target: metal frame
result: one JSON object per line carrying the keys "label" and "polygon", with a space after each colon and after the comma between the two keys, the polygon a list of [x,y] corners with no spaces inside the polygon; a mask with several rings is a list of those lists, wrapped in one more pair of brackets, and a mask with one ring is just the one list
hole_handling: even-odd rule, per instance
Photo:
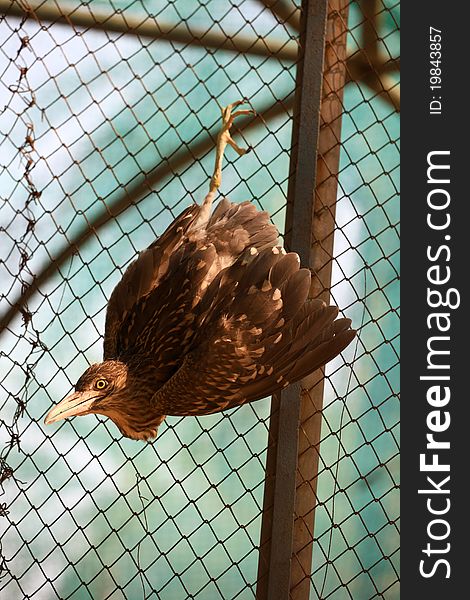
{"label": "metal frame", "polygon": [[[286,221],[286,246],[291,250],[297,251],[303,265],[310,265],[310,244],[313,227],[314,195],[316,176],[316,151],[318,144],[321,93],[327,7],[327,0],[303,0],[302,7],[299,60],[297,65],[296,94],[294,109],[290,177]],[[300,385],[296,383],[272,398],[269,442],[258,577],[257,600],[289,597],[294,530],[294,512],[296,500],[296,477],[298,454],[298,435],[301,407]]]}
{"label": "metal frame", "polygon": [[[346,62],[347,2],[343,0],[303,0],[300,45],[294,112],[290,180],[286,221],[286,246],[300,254],[302,264],[311,267],[314,273],[311,295],[328,301],[331,276],[335,208],[339,162],[342,98],[346,77]],[[257,600],[269,600],[273,598],[290,598],[294,600],[308,600],[310,593],[310,570],[312,558],[313,535],[323,394],[322,373],[316,373],[301,384],[291,386],[273,399],[271,413],[258,576]]]}
{"label": "metal frame", "polygon": [[[31,18],[41,22],[60,23],[74,27],[82,27],[135,35],[185,44],[272,57],[280,60],[297,61],[297,45],[292,42],[284,43],[270,37],[264,38],[261,43],[257,38],[244,37],[238,34],[232,37],[216,34],[186,26],[167,23],[151,15],[136,17],[124,10],[120,13],[113,12],[94,7],[74,6],[66,1],[46,2],[42,0],[0,0],[0,14]],[[347,59],[347,81],[357,80],[366,85],[392,105],[396,110],[400,110],[400,97],[398,85],[389,74],[399,71],[400,66],[399,59],[387,57],[380,48],[376,33],[379,29],[380,12],[380,0],[360,0],[363,12],[367,16],[362,26],[362,39],[357,41],[362,48]],[[288,0],[259,0],[259,2],[271,10],[280,22],[287,23],[295,30],[299,30],[300,22],[299,10]]]}
{"label": "metal frame", "polygon": [[159,39],[185,44],[264,56],[272,56],[282,60],[295,61],[297,54],[297,45],[292,42],[286,44],[271,38],[255,39],[243,36],[239,34],[233,37],[224,36],[192,27],[188,29],[186,23],[174,24],[166,22],[149,14],[137,17],[123,11],[119,13],[90,5],[86,6],[75,6],[68,1],[46,2],[42,0],[0,0],[0,11],[10,15],[32,18],[40,22],[44,21],[74,26],[128,34]]}
{"label": "metal frame", "polygon": [[[329,0],[326,27],[325,49],[322,80],[323,84],[320,111],[320,126],[316,162],[316,179],[314,193],[314,210],[310,242],[310,265],[314,274],[310,292],[313,297],[319,297],[329,304],[333,257],[334,233],[336,225],[335,219],[341,140],[341,130],[343,106],[343,93],[346,81],[348,0]],[[317,371],[302,381],[300,425],[298,436],[298,457],[296,499],[294,515],[294,544],[291,568],[290,599],[295,600],[309,600],[311,588],[310,579],[314,533],[318,465],[319,461],[324,389],[323,371]]]}

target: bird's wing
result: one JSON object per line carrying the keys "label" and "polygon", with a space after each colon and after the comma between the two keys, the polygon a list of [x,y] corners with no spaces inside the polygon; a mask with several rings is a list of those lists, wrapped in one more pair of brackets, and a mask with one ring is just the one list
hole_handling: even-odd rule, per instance
{"label": "bird's wing", "polygon": [[[277,243],[278,231],[270,222],[268,213],[258,210],[249,202],[235,204],[223,199],[218,205],[204,228],[198,226],[199,206],[194,205],[185,210],[168,228],[158,240],[139,255],[126,271],[111,295],[107,309],[104,344],[104,359],[115,358],[138,343],[134,351],[163,352],[167,337],[162,330],[176,319],[180,325],[191,318],[194,307],[218,273],[235,262],[240,254],[249,246],[260,249]],[[168,358],[174,354],[182,335],[188,334],[180,327],[175,330],[173,325],[169,341],[172,351],[165,354]]]}
{"label": "bird's wing", "polygon": [[193,347],[178,370],[153,397],[157,411],[169,415],[201,415],[215,412],[268,396],[276,390],[300,379],[332,359],[348,345],[355,335],[348,319],[337,319],[338,309],[332,306],[328,307],[320,300],[307,300],[310,283],[310,271],[300,268],[297,254],[283,254],[280,248],[268,249],[258,253],[247,250],[236,263],[219,274],[207,291],[200,304],[196,324],[198,332],[193,341]]}
{"label": "bird's wing", "polygon": [[168,271],[171,256],[185,243],[188,230],[198,217],[200,206],[194,205],[184,210],[159,238],[149,247],[140,253],[136,260],[131,263],[125,272],[121,280],[114,289],[109,300],[107,309],[104,342],[104,359],[110,359],[118,356],[118,348],[119,334],[126,319],[131,311],[141,299],[157,287]]}
{"label": "bird's wing", "polygon": [[197,315],[195,308],[200,300],[201,285],[215,260],[216,252],[213,245],[197,247],[195,242],[187,242],[184,247],[179,248],[170,258],[168,270],[155,289],[135,303],[128,311],[117,333],[116,346],[118,354],[122,356],[129,352],[134,356],[139,355],[152,358],[160,380],[166,381],[181,363],[190,346],[196,327],[195,321]]}
{"label": "bird's wing", "polygon": [[277,246],[279,234],[276,227],[271,223],[269,215],[266,211],[259,211],[252,202],[232,203],[227,199],[222,199],[211,216],[206,227],[206,239],[214,245],[219,257],[228,256],[229,260],[225,266],[231,264],[249,247],[254,247],[259,251],[265,248]]}

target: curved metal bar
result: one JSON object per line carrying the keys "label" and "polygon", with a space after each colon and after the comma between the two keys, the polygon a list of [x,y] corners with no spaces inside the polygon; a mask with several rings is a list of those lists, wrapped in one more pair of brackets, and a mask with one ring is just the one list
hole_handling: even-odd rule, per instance
{"label": "curved metal bar", "polygon": [[280,22],[289,24],[294,30],[298,32],[300,28],[300,9],[295,6],[291,0],[260,0],[261,4],[262,4],[272,11],[272,12]]}
{"label": "curved metal bar", "polygon": [[271,57],[292,62],[297,59],[297,44],[293,41],[276,40],[271,37],[261,38],[252,38],[238,34],[231,37],[210,31],[204,31],[186,23],[174,24],[163,21],[152,15],[135,16],[128,11],[115,12],[107,11],[94,6],[74,6],[66,2],[54,3],[41,0],[32,0],[12,2],[8,0],[0,0],[0,13],[8,15],[35,19],[39,22],[44,21],[106,31],[110,31],[159,39],[182,44],[255,55]]}

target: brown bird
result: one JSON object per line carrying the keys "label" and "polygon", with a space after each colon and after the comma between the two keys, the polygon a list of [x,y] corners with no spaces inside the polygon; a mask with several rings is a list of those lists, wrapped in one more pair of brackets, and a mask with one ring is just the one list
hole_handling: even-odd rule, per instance
{"label": "brown bird", "polygon": [[355,336],[350,319],[337,319],[338,309],[318,299],[308,299],[311,275],[309,269],[301,268],[298,254],[287,253],[278,245],[278,233],[266,212],[259,211],[249,202],[234,204],[223,198],[211,215],[211,205],[221,181],[221,169],[224,150],[228,143],[240,154],[246,153],[231,139],[230,130],[234,118],[251,110],[232,111],[242,100],[222,109],[223,126],[217,142],[216,164],[209,191],[202,205],[195,204],[183,211],[161,236],[130,265],[114,290],[108,303],[104,339],[104,361],[89,367],[78,380],[74,391],[46,415],[46,424],[72,416],[99,413],[112,419],[125,437],[143,440],[155,437],[159,426],[167,416],[206,415],[263,398],[316,370],[339,354]]}

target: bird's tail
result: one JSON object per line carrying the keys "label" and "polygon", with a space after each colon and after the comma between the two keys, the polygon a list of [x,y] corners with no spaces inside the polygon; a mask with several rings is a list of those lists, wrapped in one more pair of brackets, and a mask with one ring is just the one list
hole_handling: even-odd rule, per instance
{"label": "bird's tail", "polygon": [[[217,345],[220,355],[212,358],[224,372],[231,373],[239,389],[224,407],[226,408],[268,396],[277,390],[304,377],[333,359],[352,341],[356,332],[351,329],[351,319],[338,318],[338,307],[328,306],[321,300],[308,298],[311,280],[310,270],[299,268],[299,256],[294,253],[285,254],[283,248],[265,248],[259,253],[254,249],[248,249],[238,261],[219,275],[210,287],[202,303],[203,325],[218,323],[212,349]],[[234,348],[229,360],[230,346]]]}
{"label": "bird's tail", "polygon": [[[263,332],[253,346],[264,349],[259,356],[259,366],[256,377],[245,384],[241,389],[241,393],[247,402],[267,396],[275,391],[299,380],[321,367],[334,358],[349,345],[356,333],[351,327],[351,320],[346,318],[338,318],[338,308],[334,306],[327,306],[321,299],[308,299],[311,281],[311,274],[309,270],[299,268],[299,259],[296,253],[283,254],[279,253],[272,267],[266,264],[265,272],[255,276],[258,282],[253,290],[248,317]],[[266,250],[252,266],[253,274],[257,271],[257,261],[261,266],[267,261],[262,255],[268,255]],[[247,309],[246,298],[242,297],[238,311]]]}

